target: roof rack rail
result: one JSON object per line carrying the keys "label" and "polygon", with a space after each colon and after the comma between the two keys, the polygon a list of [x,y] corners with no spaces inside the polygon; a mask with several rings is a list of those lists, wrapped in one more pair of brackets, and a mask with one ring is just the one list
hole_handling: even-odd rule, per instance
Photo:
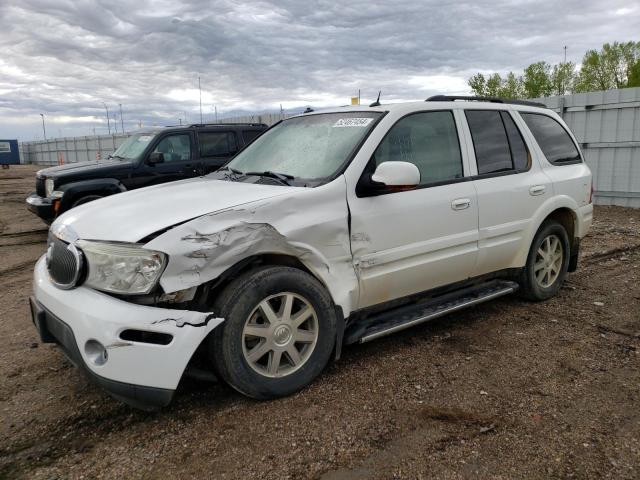
{"label": "roof rack rail", "polygon": [[202,123],[190,124],[189,127],[193,127],[214,126],[267,126],[266,124],[262,123],[239,122],[227,122],[223,123]]}
{"label": "roof rack rail", "polygon": [[454,101],[459,100],[488,102],[495,103],[510,104],[523,105],[544,108],[548,108],[545,104],[537,102],[523,100],[511,99],[496,97],[470,96],[461,96],[439,95],[434,95],[425,100],[428,102],[433,101]]}

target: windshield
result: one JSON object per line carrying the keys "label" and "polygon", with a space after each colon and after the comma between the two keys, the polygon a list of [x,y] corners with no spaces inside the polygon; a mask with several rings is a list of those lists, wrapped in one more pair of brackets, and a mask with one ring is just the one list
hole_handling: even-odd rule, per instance
{"label": "windshield", "polygon": [[147,146],[156,135],[152,133],[140,133],[133,135],[124,141],[124,142],[112,155],[112,157],[127,159],[136,159],[141,155]]}
{"label": "windshield", "polygon": [[280,123],[258,138],[232,160],[226,167],[243,174],[248,173],[273,172],[292,178],[310,180],[321,180],[333,176],[348,159],[350,155],[374,125],[381,112],[344,112],[338,113],[317,114],[291,118]]}

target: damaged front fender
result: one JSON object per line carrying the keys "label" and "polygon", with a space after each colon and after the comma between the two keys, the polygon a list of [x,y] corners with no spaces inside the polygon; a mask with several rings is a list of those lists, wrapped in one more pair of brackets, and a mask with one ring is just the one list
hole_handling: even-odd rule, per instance
{"label": "damaged front fender", "polygon": [[332,182],[316,188],[296,188],[284,194],[208,214],[177,226],[152,240],[145,246],[168,253],[169,262],[160,282],[164,291],[168,293],[203,284],[217,278],[234,265],[250,257],[265,254],[279,254],[295,257],[303,264],[326,286],[336,305],[340,306],[346,317],[357,303],[358,283],[353,266],[350,245],[345,181],[342,176]]}

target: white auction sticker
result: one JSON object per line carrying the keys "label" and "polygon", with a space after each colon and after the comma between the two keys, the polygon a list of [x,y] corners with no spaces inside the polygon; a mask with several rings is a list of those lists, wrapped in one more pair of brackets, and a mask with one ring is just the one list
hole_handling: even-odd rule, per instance
{"label": "white auction sticker", "polygon": [[372,122],[373,118],[368,118],[342,118],[337,120],[333,127],[364,127],[368,125]]}
{"label": "white auction sticker", "polygon": [[149,142],[153,136],[151,135],[141,135],[138,139],[137,141],[140,142]]}

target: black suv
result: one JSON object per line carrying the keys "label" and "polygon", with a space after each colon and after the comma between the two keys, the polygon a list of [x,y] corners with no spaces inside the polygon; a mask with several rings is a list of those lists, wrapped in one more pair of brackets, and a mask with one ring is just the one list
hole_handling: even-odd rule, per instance
{"label": "black suv", "polygon": [[76,206],[102,197],[129,190],[192,177],[205,175],[218,169],[268,127],[263,124],[198,124],[187,126],[160,127],[135,131],[106,161],[82,162],[47,168],[36,173],[36,191],[26,199],[28,209],[48,223],[64,212]]}

